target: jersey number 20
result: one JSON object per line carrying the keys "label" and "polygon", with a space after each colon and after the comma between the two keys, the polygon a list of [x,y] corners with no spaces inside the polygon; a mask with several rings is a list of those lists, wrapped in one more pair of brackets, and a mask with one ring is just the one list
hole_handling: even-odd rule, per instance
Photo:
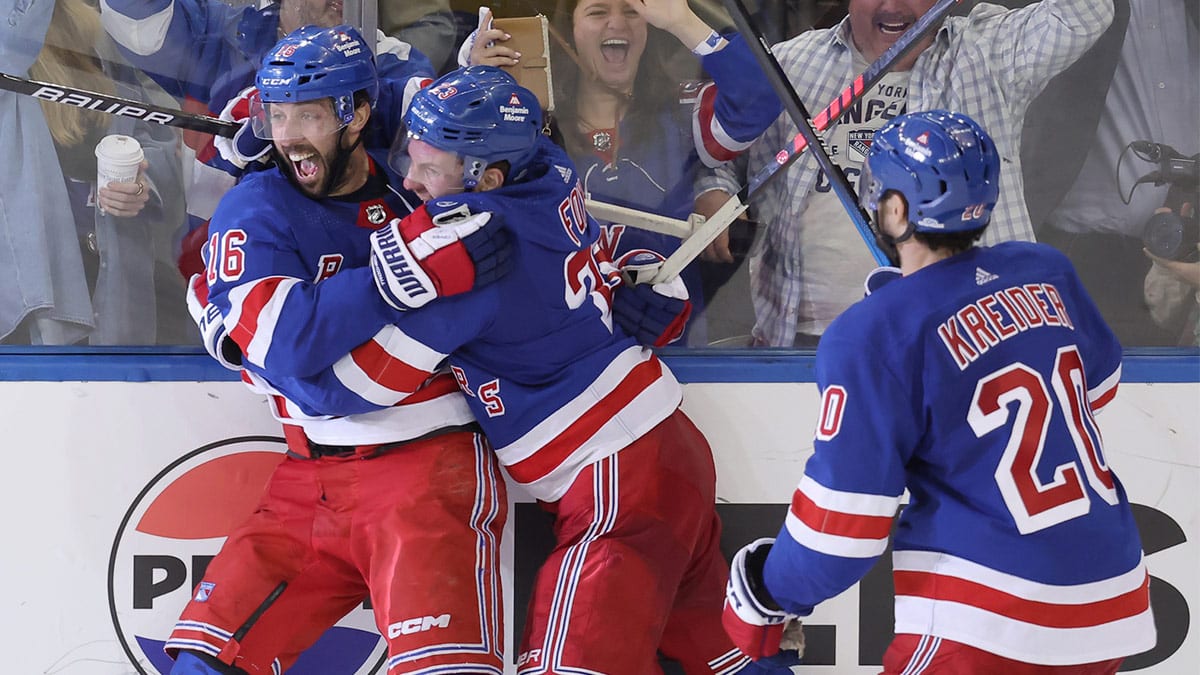
{"label": "jersey number 20", "polygon": [[[1103,457],[1100,434],[1091,412],[1081,358],[1075,346],[1059,348],[1052,375],[1053,399],[1041,373],[1021,363],[1011,364],[984,377],[977,384],[968,416],[969,423],[978,438],[1011,424],[1011,431],[1003,454],[995,472],[995,480],[1020,533],[1029,534],[1086,514],[1092,506],[1080,475],[1080,463],[1090,487],[1109,505],[1119,503],[1114,481]],[[1053,478],[1043,482],[1039,476],[1046,440],[1051,424],[1065,424],[1080,462],[1069,461],[1053,467]],[[1061,415],[1055,415],[1055,399],[1063,409]]]}

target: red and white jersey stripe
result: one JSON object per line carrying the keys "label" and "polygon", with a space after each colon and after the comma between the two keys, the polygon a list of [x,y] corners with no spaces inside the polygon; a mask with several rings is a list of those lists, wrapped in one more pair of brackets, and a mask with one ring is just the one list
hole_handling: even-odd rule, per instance
{"label": "red and white jersey stripe", "polygon": [[228,293],[230,310],[223,321],[231,338],[242,347],[244,358],[250,363],[263,367],[274,338],[276,325],[290,290],[303,283],[300,279],[281,276],[270,276],[232,287]]}
{"label": "red and white jersey stripe", "polygon": [[696,110],[692,117],[694,143],[699,156],[704,165],[710,167],[717,167],[733,159],[751,145],[756,137],[752,137],[745,141],[739,141],[732,137],[716,114],[715,101],[718,94],[717,86],[710,82],[701,89]]}
{"label": "red and white jersey stripe", "polygon": [[242,371],[242,379],[255,391],[268,395],[273,416],[282,423],[297,425],[303,428],[308,438],[317,443],[329,445],[361,445],[394,442],[416,438],[444,427],[470,424],[475,418],[452,376],[447,372],[439,372],[418,388],[416,392],[392,406],[375,411],[345,416],[309,416],[261,377],[249,371]]}
{"label": "red and white jersey stripe", "polygon": [[1100,581],[1071,585],[1049,585],[1013,576],[946,553],[927,551],[896,551],[893,556],[895,591],[895,633],[935,635],[1020,661],[1051,665],[1066,665],[1105,660],[1145,651],[1155,645],[1155,629],[1149,603],[1149,577],[1143,561],[1125,573]]}
{"label": "red and white jersey stripe", "polygon": [[633,346],[620,353],[583,392],[560,407],[516,440],[496,449],[500,462],[505,465],[513,479],[525,486],[534,497],[545,501],[555,501],[563,495],[575,477],[585,466],[617,452],[642,436],[675,411],[682,399],[682,389],[672,373],[649,349]]}
{"label": "red and white jersey stripe", "polygon": [[1091,387],[1088,392],[1088,401],[1093,414],[1098,413],[1106,407],[1115,397],[1117,392],[1122,373],[1121,366],[1118,364],[1114,372],[1094,387]]}
{"label": "red and white jersey stripe", "polygon": [[893,518],[899,505],[901,494],[892,497],[834,490],[826,487],[805,474],[794,493],[792,503],[786,518],[786,527],[790,535],[799,543],[813,550],[830,555],[851,558],[871,558],[881,555],[886,549]]}
{"label": "red and white jersey stripe", "polygon": [[333,372],[339,383],[365,400],[379,406],[392,406],[414,393],[432,374],[448,356],[409,336],[395,326],[386,326],[369,341],[356,348],[333,364]]}

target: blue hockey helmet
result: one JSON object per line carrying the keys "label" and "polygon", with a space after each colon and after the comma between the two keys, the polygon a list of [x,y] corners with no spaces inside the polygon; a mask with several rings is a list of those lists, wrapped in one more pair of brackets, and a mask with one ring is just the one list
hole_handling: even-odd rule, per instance
{"label": "blue hockey helmet", "polygon": [[330,28],[307,26],[297,29],[280,40],[264,57],[255,80],[262,103],[296,103],[327,98],[333,99],[335,114],[344,127],[354,118],[354,93],[365,90],[373,106],[378,96],[379,85],[375,61],[369,45],[355,27],[345,25]]}
{"label": "blue hockey helmet", "polygon": [[897,116],[875,132],[859,184],[861,205],[870,213],[874,213],[887,191],[896,191],[904,196],[908,207],[908,218],[914,231],[924,233],[948,233],[978,230],[986,226],[999,195],[1000,161],[994,142],[976,122],[963,114],[942,110],[930,110]]}
{"label": "blue hockey helmet", "polygon": [[473,189],[489,165],[502,161],[509,162],[509,176],[517,176],[534,155],[542,126],[542,111],[535,95],[502,70],[491,66],[471,66],[443,76],[416,94],[404,116],[407,132],[394,149],[392,166],[405,176],[406,140],[420,140],[438,149],[456,154],[462,158],[464,187]]}

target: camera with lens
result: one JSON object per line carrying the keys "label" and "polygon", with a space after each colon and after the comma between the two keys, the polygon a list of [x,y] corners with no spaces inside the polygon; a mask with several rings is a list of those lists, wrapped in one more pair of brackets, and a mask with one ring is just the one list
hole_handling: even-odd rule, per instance
{"label": "camera with lens", "polygon": [[1145,224],[1142,236],[1143,244],[1149,252],[1161,258],[1183,262],[1200,262],[1200,249],[1196,248],[1200,240],[1200,226],[1194,213],[1189,217],[1182,216],[1174,211],[1164,211],[1152,215]]}
{"label": "camera with lens", "polygon": [[1169,185],[1165,208],[1160,209],[1147,220],[1142,231],[1142,243],[1148,251],[1161,258],[1184,262],[1200,262],[1200,249],[1196,248],[1200,240],[1200,223],[1197,218],[1196,208],[1200,192],[1200,154],[1187,158],[1168,145],[1144,141],[1136,141],[1129,145],[1136,155],[1145,160],[1159,164],[1157,169],[1139,178],[1135,185],[1151,182],[1156,186]]}

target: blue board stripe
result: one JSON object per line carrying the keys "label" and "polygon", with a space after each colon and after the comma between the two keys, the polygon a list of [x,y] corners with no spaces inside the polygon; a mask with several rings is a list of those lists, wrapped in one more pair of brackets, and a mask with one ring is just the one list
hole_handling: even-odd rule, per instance
{"label": "blue board stripe", "polygon": [[[0,381],[230,381],[238,379],[236,374],[221,367],[198,347],[96,347],[82,348],[16,347],[0,346]],[[754,350],[663,350],[664,359],[683,383],[781,382],[812,382],[815,378],[815,359],[812,351],[762,349]],[[1131,383],[1200,383],[1200,349],[1139,348],[1127,350],[1123,362],[1123,381]]]}

